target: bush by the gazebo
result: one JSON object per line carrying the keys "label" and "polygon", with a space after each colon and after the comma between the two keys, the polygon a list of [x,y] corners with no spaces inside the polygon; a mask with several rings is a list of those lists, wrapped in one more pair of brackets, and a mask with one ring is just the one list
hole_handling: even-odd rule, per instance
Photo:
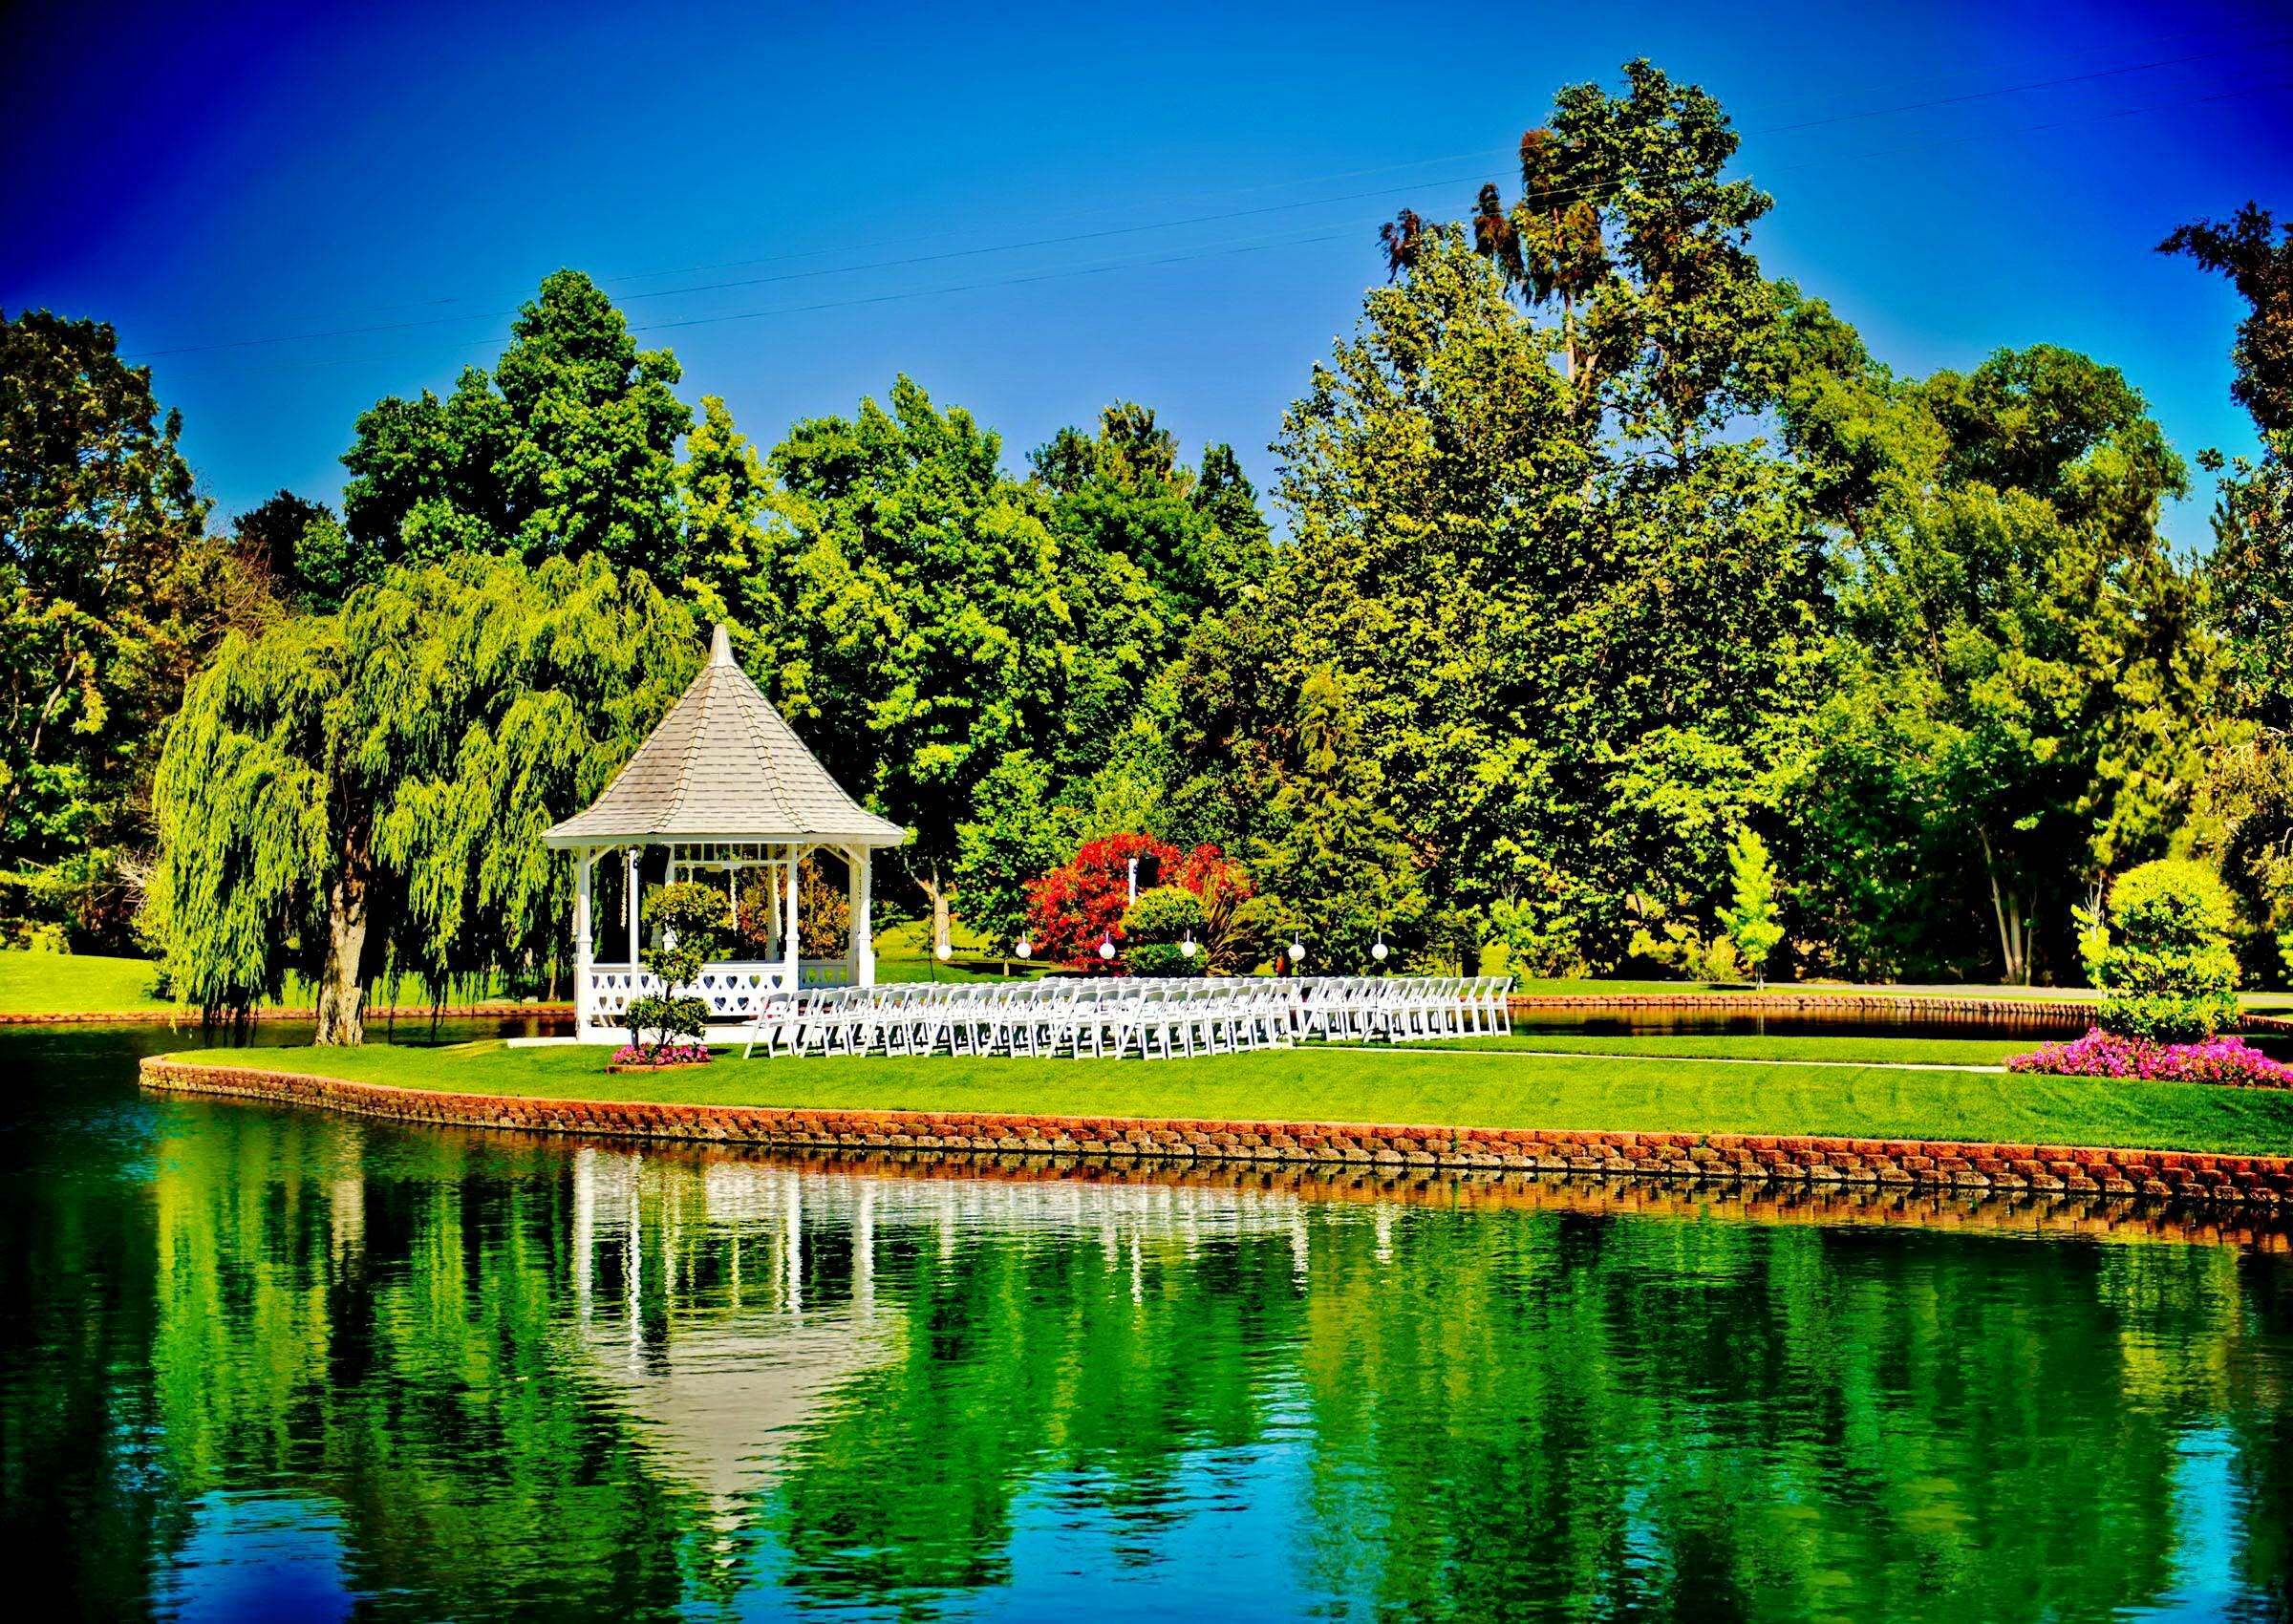
{"label": "bush by the gazebo", "polygon": [[2184,1043],[2209,1038],[2236,1015],[2237,963],[2229,939],[2235,908],[2226,887],[2210,868],[2189,860],[2165,860],[2143,865],[2122,874],[2111,888],[2104,915],[2079,910],[2081,950],[2090,980],[2103,991],[2099,1021],[2107,1032],[2160,1043]]}
{"label": "bush by the gazebo", "polygon": [[[1202,899],[1194,892],[1175,884],[1144,890],[1122,915],[1121,951],[1131,972],[1153,977],[1197,973],[1207,967],[1201,945],[1208,925]],[[1197,950],[1193,956],[1184,952],[1181,944],[1191,938]]]}
{"label": "bush by the gazebo", "polygon": [[645,896],[641,909],[644,924],[658,934],[658,943],[641,952],[643,965],[662,983],[663,993],[632,998],[626,1014],[641,1059],[647,1063],[688,1063],[708,1058],[706,1048],[697,1041],[705,1033],[709,1006],[702,997],[675,995],[675,988],[691,984],[717,951],[729,920],[728,898],[716,888],[696,882],[683,882],[655,888]]}

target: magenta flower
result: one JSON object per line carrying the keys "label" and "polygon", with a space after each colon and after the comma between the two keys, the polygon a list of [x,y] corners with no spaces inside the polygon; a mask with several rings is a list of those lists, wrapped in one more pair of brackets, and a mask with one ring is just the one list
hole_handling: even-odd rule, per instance
{"label": "magenta flower", "polygon": [[2163,1044],[2113,1035],[2095,1028],[2076,1039],[2011,1058],[2006,1064],[2010,1071],[2054,1075],[2123,1078],[2259,1087],[2293,1087],[2293,1067],[2270,1058],[2235,1036],[2218,1036],[2199,1043]]}

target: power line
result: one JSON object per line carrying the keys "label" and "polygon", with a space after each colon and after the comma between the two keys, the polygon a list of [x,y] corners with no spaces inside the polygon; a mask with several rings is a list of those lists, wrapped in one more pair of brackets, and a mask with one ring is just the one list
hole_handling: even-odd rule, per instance
{"label": "power line", "polygon": [[[1392,197],[1433,185],[1468,185],[1475,177],[1458,177],[1379,188],[1326,197],[1313,197],[1246,209],[1234,209],[1132,224],[1054,236],[1039,236],[1010,244],[987,244],[978,247],[960,247],[932,255],[911,255],[839,267],[823,267],[809,270],[792,270],[764,278],[742,278],[726,282],[706,282],[702,285],[625,294],[623,303],[634,303],[645,298],[680,298],[691,293],[706,293],[743,287],[758,287],[830,275],[853,275],[869,270],[913,267],[917,264],[940,264],[956,259],[973,259],[1010,252],[1024,252],[1032,247],[1051,247],[1153,232],[1166,232],[1193,224],[1211,224],[1279,213],[1368,200],[1372,197]],[[1898,103],[1882,108],[1868,108],[1783,124],[1744,127],[1741,136],[1766,136],[1853,121],[1937,108],[1946,105],[1962,105],[2042,90],[2100,80],[2188,64],[2245,51],[2264,51],[2293,41],[2293,36],[2281,34],[2268,38],[2171,57],[2158,57],[2148,62],[2137,62],[2039,80],[2025,80],[2018,85],[2002,85],[1985,90],[1913,103]],[[236,339],[220,339],[203,344],[174,344],[170,347],[131,352],[126,357],[132,360],[151,360],[236,349],[264,349],[280,344],[299,344],[335,337],[363,337],[380,332],[407,332],[436,326],[450,326],[465,321],[496,321],[519,314],[518,310],[482,310],[482,312],[460,312],[439,316],[415,316],[411,319],[329,328]],[[693,267],[693,271],[704,268],[738,268],[748,264],[777,264],[851,250],[839,250],[835,247],[821,247],[821,250],[804,250],[757,259],[734,259],[730,262],[718,262],[715,267]],[[1383,165],[1376,170],[1356,170],[1335,174],[1324,179],[1345,179],[1353,174],[1377,174],[1430,165],[1447,159],[1421,159],[1397,165]],[[1553,202],[1598,188],[1606,189],[1612,181],[1573,188],[1556,188],[1536,196],[1535,202]],[[654,275],[683,275],[683,270],[646,270],[615,278],[603,278],[603,282],[622,282],[651,278]],[[1456,154],[1460,160],[1472,156],[1498,156],[1508,149],[1491,149],[1484,154]],[[955,236],[962,232],[943,232],[937,236]],[[1263,188],[1239,188],[1243,190],[1267,190]],[[930,241],[926,239],[905,239],[909,241]]]}
{"label": "power line", "polygon": [[[1459,177],[1118,227],[960,249],[624,295],[623,303],[780,284],[829,275],[847,275],[1049,247],[1390,197],[1429,187],[1471,184],[1479,176]],[[821,310],[1050,280],[1064,274],[1091,275],[1135,264],[1145,266],[1178,263],[1200,254],[1189,251],[1067,271],[1054,269],[938,288],[871,295],[766,310],[635,325],[631,331],[646,331],[779,313]],[[252,349],[332,338],[361,336],[517,316],[523,310],[505,310],[369,324],[127,353],[122,358],[138,360]],[[2227,53],[2218,51],[2019,85],[1936,101],[1854,113],[1789,125],[1762,127],[1745,134],[1773,133],[2082,82],[2205,59]],[[2052,128],[2072,118],[1856,154],[1832,154],[1769,169],[1768,173],[1787,173],[1842,160],[1858,161],[1891,154]],[[1635,171],[1626,175],[1524,195],[1524,201],[1543,203],[1623,189],[1649,172]],[[2142,108],[2079,114],[2078,118],[2118,117],[2168,107],[2218,100],[2280,87],[2274,82],[2229,92],[2179,97]],[[2293,42],[2292,34],[2236,49],[2263,50]],[[1307,241],[1330,241],[1351,233],[1339,232]]]}

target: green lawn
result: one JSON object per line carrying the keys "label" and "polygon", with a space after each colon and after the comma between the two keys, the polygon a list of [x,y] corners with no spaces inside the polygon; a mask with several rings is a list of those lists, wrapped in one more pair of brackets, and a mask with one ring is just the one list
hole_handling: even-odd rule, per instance
{"label": "green lawn", "polygon": [[1445,1040],[1429,1046],[1445,1050],[1505,1052],[1529,1051],[1594,1055],[1775,1061],[1867,1061],[1941,1065],[1990,1066],[2036,1047],[2038,1040],[2026,1038],[1940,1038],[1915,1036],[1782,1036],[1744,1034],[1657,1036],[1626,1036],[1553,1032],[1516,1032],[1510,1036]]}
{"label": "green lawn", "polygon": [[156,1010],[172,1007],[151,994],[156,966],[142,959],[8,950],[0,951],[0,1013],[51,1014]]}
{"label": "green lawn", "polygon": [[182,1058],[455,1091],[584,1099],[858,1109],[921,1109],[1634,1131],[1695,1131],[1978,1140],[2293,1154],[2293,1092],[1876,1067],[1748,1066],[1694,1058],[1647,1062],[1426,1050],[1363,1052],[1315,1047],[1185,1061],[906,1058],[721,1059],[704,1070],[655,1077],[609,1077],[600,1047],[513,1048],[486,1041],[436,1048],[369,1046],[360,1050],[194,1051]]}

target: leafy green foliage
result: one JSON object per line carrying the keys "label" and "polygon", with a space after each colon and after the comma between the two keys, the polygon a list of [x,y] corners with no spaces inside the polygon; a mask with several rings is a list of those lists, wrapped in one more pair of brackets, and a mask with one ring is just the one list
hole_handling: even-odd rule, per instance
{"label": "leafy green foliage", "polygon": [[705,964],[719,952],[725,933],[732,924],[728,897],[715,887],[691,880],[656,887],[646,893],[640,906],[641,920],[654,939],[640,953],[641,963],[661,982],[662,992],[631,999],[628,1016],[632,1036],[648,1058],[682,1039],[697,1039],[705,1033],[708,1006],[705,999],[677,992],[697,979]]}
{"label": "leafy green foliage", "polygon": [[597,552],[620,568],[638,567],[672,581],[683,571],[686,550],[674,449],[690,425],[690,414],[670,390],[682,374],[671,353],[637,351],[623,316],[585,274],[562,269],[548,276],[512,326],[513,340],[492,374],[467,368],[449,397],[386,398],[358,418],[344,493],[345,523],[353,542],[383,563],[437,560],[466,551],[506,553],[530,561]]}
{"label": "leafy green foliage", "polygon": [[1270,831],[1254,849],[1253,867],[1262,893],[1241,910],[1245,921],[1276,940],[1277,950],[1293,939],[1306,948],[1314,971],[1327,973],[1365,972],[1376,965],[1370,950],[1381,937],[1404,954],[1425,944],[1427,908],[1417,861],[1386,801],[1385,783],[1374,758],[1363,750],[1344,687],[1331,672],[1311,673],[1300,690],[1293,733],[1297,745],[1269,809]]}
{"label": "leafy green foliage", "polygon": [[[1964,972],[1994,969],[2015,982],[2067,960],[2068,907],[2115,867],[2162,853],[2191,817],[2211,740],[2202,724],[2220,676],[2219,646],[2201,621],[2199,588],[2155,530],[2160,501],[2184,489],[2184,472],[2135,391],[2113,370],[2064,350],[2044,346],[1998,354],[1972,372],[1903,385],[1876,368],[1789,394],[1784,411],[1814,456],[1856,423],[1862,467],[1826,488],[1837,535],[1843,634],[1810,770],[1790,790],[1791,806],[1811,835],[1811,879],[1817,916],[1912,919],[1910,967]],[[1851,967],[1886,972],[1907,966],[1868,938]],[[1980,909],[1990,917],[1991,952],[1952,927]]]}
{"label": "leafy green foliage", "polygon": [[[1569,85],[1558,94],[1550,125],[1525,133],[1519,146],[1520,196],[1508,207],[1494,183],[1482,187],[1470,223],[1472,242],[1532,311],[1552,314],[1574,419],[1588,438],[1609,423],[1628,440],[1659,440],[1681,458],[1735,414],[1764,405],[1763,379],[1745,353],[1769,325],[1777,299],[1748,250],[1749,227],[1770,210],[1773,201],[1747,182],[1720,179],[1739,141],[1719,102],[1697,86],[1678,84],[1643,59],[1625,65],[1626,91],[1614,96],[1594,82]],[[1410,269],[1421,266],[1433,239],[1419,224]]]}
{"label": "leafy green foliage", "polygon": [[1123,401],[1104,410],[1096,438],[1066,428],[1031,457],[1035,480],[1051,496],[1051,524],[1079,568],[1094,557],[1117,556],[1136,566],[1153,586],[1158,633],[1147,654],[1158,664],[1170,656],[1187,630],[1205,614],[1222,609],[1262,579],[1272,557],[1267,526],[1231,446],[1208,447],[1199,472],[1180,465],[1175,436],[1156,427],[1152,409]]}
{"label": "leafy green foliage", "polygon": [[543,830],[593,800],[690,677],[700,651],[691,619],[638,576],[620,577],[597,558],[528,567],[513,561],[466,558],[448,565],[392,569],[332,616],[292,619],[259,636],[228,638],[170,725],[153,792],[161,852],[149,921],[179,995],[213,1014],[243,1012],[297,970],[319,985],[322,1039],[356,1043],[366,991],[384,974],[412,973],[435,988],[493,972],[555,974],[566,951],[571,865],[540,844]]}
{"label": "leafy green foliage", "polygon": [[1719,910],[1719,922],[1739,961],[1758,982],[1764,983],[1767,964],[1772,951],[1784,939],[1785,930],[1781,922],[1776,873],[1768,847],[1756,831],[1747,827],[1730,843],[1727,853],[1731,887],[1730,903]]}
{"label": "leafy green foliage", "polygon": [[1711,891],[1729,831],[1773,796],[1782,766],[1795,758],[1820,673],[1823,584],[1785,468],[1756,446],[1699,438],[1684,460],[1647,458],[1639,444],[1585,435],[1553,337],[1515,310],[1498,269],[1451,228],[1431,229],[1408,276],[1369,295],[1361,331],[1322,366],[1284,421],[1282,495],[1294,526],[1266,588],[1202,630],[1189,662],[1182,753],[1196,780],[1174,796],[1219,838],[1258,850],[1297,749],[1290,700],[1320,668],[1340,679],[1433,912],[1477,913],[1496,924],[1522,962],[1552,969],[1618,961],[1627,947],[1626,896]]}
{"label": "leafy green foliage", "polygon": [[1010,752],[1028,747],[1058,760],[1093,703],[1104,716],[1134,679],[1156,634],[1152,588],[1135,565],[1111,554],[1079,571],[1045,521],[1040,497],[1000,470],[1001,441],[958,408],[941,412],[911,379],[898,379],[887,409],[866,400],[855,417],[800,422],[768,459],[776,489],[759,496],[752,464],[715,420],[694,464],[713,481],[716,542],[696,568],[706,602],[720,604],[748,630],[744,648],[771,694],[843,784],[915,832],[899,857],[935,906],[942,937],[950,879],[981,780]]}
{"label": "leafy green foliage", "polygon": [[2228,943],[2235,911],[2230,894],[2210,867],[2185,860],[2164,860],[2139,865],[2119,876],[2110,890],[2106,920],[2081,908],[2081,949],[2090,979],[2104,991],[2099,1018],[2106,1031],[2164,1042],[2185,1042],[2207,1038],[2237,1015],[2237,962]]}
{"label": "leafy green foliage", "polygon": [[1637,891],[1626,899],[1625,909],[1635,928],[1627,950],[1630,956],[1666,967],[1683,979],[1700,982],[1722,982],[1735,979],[1744,967],[1736,942],[1727,934],[1709,934],[1693,917],[1691,900],[1682,895],[1668,904]]}
{"label": "leafy green foliage", "polygon": [[184,683],[229,629],[259,627],[277,612],[259,570],[246,568],[227,541],[205,533],[207,508],[179,450],[180,419],[154,400],[147,370],[122,364],[111,327],[31,310],[0,322],[0,915],[19,908],[96,940],[122,943],[140,897],[140,851],[148,836],[143,799],[161,724],[181,700]]}
{"label": "leafy green foliage", "polygon": [[974,796],[973,816],[957,829],[958,855],[954,873],[964,921],[1005,957],[1025,930],[1031,905],[1030,886],[1076,847],[1081,833],[1075,810],[1056,804],[1050,767],[1030,752],[1018,749],[1008,753],[985,775]]}
{"label": "leafy green foliage", "polygon": [[2278,226],[2269,211],[2249,201],[2226,224],[2202,220],[2178,227],[2159,246],[2162,253],[2189,255],[2204,269],[2228,275],[2251,310],[2239,326],[2233,354],[2236,372],[2231,390],[2233,398],[2245,407],[2265,438],[2293,433],[2293,224]]}
{"label": "leafy green foliage", "polygon": [[2210,790],[2225,827],[2222,867],[2251,924],[2247,962],[2257,972],[2293,979],[2293,228],[2277,228],[2269,212],[2249,202],[2226,225],[2201,220],[2174,232],[2160,251],[2188,254],[2206,269],[2227,275],[2250,307],[2238,331],[2232,395],[2248,409],[2262,438],[2260,457],[2201,453],[2201,464],[2222,474],[2213,522],[2215,546],[2205,571],[2211,620],[2228,643],[2230,675],[2221,709],[2252,729],[2251,737],[2218,754]]}
{"label": "leafy green foliage", "polygon": [[[1196,973],[1208,967],[1202,944],[1209,926],[1201,896],[1182,886],[1165,885],[1143,890],[1122,914],[1124,958],[1132,973],[1150,976],[1170,976]],[[1181,943],[1191,940],[1197,950],[1190,956],[1182,951]]]}

